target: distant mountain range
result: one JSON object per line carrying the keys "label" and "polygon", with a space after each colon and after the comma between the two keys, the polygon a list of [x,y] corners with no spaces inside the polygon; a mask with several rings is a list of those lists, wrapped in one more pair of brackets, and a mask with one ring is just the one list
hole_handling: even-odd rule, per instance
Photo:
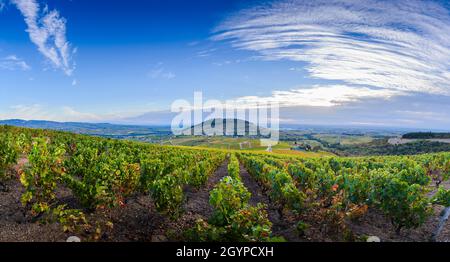
{"label": "distant mountain range", "polygon": [[29,128],[44,129],[56,130],[89,135],[94,135],[108,137],[119,137],[153,135],[170,135],[171,133],[170,127],[155,127],[132,125],[120,125],[105,123],[90,123],[68,122],[56,122],[52,121],[30,120],[30,121],[15,119],[9,120],[1,120],[0,125],[6,125]]}
{"label": "distant mountain range", "polygon": [[[0,125],[6,125],[30,128],[45,129],[64,131],[82,134],[116,138],[122,138],[142,136],[171,136],[172,134],[170,126],[143,125],[131,124],[90,123],[74,122],[61,122],[38,120],[28,120],[12,119],[10,120],[0,120]],[[280,128],[281,133],[287,133],[298,131],[318,133],[337,134],[345,134],[349,133],[356,134],[365,134],[389,136],[398,136],[406,133],[422,131],[427,132],[427,130],[421,130],[401,128],[362,127],[344,126],[329,126],[307,125],[285,125]],[[260,128],[251,122],[238,119],[213,119],[191,127],[182,132],[187,135],[194,134],[194,129],[203,130],[201,135],[212,134],[216,128],[216,123],[222,122],[223,126],[223,132],[218,131],[223,134],[227,131],[227,125],[233,124],[232,132],[227,132],[229,136],[259,136],[262,134],[267,134],[268,129]],[[250,134],[249,130],[258,130],[258,135]]]}
{"label": "distant mountain range", "polygon": [[[147,126],[131,125],[125,125],[105,123],[92,123],[70,122],[61,122],[38,120],[28,120],[13,119],[9,120],[0,120],[0,125],[6,125],[29,128],[44,129],[63,131],[81,134],[101,136],[106,137],[121,138],[143,136],[168,136],[172,135],[170,127]],[[261,134],[267,134],[268,129],[260,128],[251,122],[237,119],[213,119],[191,127],[183,132],[186,135],[195,134],[194,130],[200,130],[202,135],[214,134],[215,130],[218,136],[225,134],[228,136],[261,136]],[[217,132],[216,125],[221,122],[224,125],[222,131]],[[226,128],[231,125],[230,130]]]}

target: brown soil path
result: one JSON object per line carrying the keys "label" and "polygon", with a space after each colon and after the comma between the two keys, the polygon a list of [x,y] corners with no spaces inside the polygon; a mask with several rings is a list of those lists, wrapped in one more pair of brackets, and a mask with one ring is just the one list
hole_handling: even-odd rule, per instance
{"label": "brown soil path", "polygon": [[187,200],[185,206],[186,215],[198,216],[207,219],[211,216],[213,212],[213,208],[209,203],[209,197],[210,192],[220,180],[224,177],[228,175],[228,160],[226,160],[215,172],[212,176],[210,176],[205,187],[202,187],[199,191],[192,187],[187,187],[185,191],[186,199]]}
{"label": "brown soil path", "polygon": [[278,208],[270,199],[267,192],[266,192],[249,173],[245,167],[241,163],[240,168],[240,174],[242,181],[247,188],[251,193],[250,205],[256,205],[259,203],[265,204],[267,207],[268,218],[272,223],[272,232],[274,236],[280,236],[284,237],[287,241],[291,242],[295,242],[304,241],[298,235],[296,231],[296,222],[293,220],[286,217],[282,217],[279,213]]}

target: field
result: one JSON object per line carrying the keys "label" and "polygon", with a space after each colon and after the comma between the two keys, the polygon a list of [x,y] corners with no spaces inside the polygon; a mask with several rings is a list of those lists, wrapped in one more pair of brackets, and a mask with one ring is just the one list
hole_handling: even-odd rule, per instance
{"label": "field", "polygon": [[[260,139],[256,138],[242,137],[231,137],[217,136],[213,137],[199,136],[181,136],[179,137],[175,137],[165,141],[163,144],[165,145],[186,146],[195,147],[210,148],[230,150],[243,150],[260,151],[264,151],[268,148],[260,145]],[[292,147],[289,143],[283,141],[278,144],[272,148],[275,150],[288,150]]]}
{"label": "field", "polygon": [[[64,241],[70,236],[78,236],[83,241],[142,241],[155,242],[178,241],[300,242],[309,241],[364,241],[373,234],[383,241],[450,241],[450,227],[442,222],[442,230],[438,231],[442,210],[450,205],[450,153],[425,154],[412,156],[359,157],[353,158],[338,157],[323,152],[303,154],[294,154],[282,144],[271,154],[260,149],[240,150],[235,147],[242,141],[230,138],[229,147],[224,148],[213,138],[199,138],[176,141],[184,146],[151,144],[86,136],[54,131],[18,128],[2,125],[0,135],[0,241]],[[217,148],[194,147],[203,143],[218,144]]]}
{"label": "field", "polygon": [[322,134],[316,134],[318,135],[314,135],[314,137],[330,144],[337,144],[348,145],[363,144],[372,142],[374,139],[373,137],[365,135],[358,136],[354,135],[342,135]]}

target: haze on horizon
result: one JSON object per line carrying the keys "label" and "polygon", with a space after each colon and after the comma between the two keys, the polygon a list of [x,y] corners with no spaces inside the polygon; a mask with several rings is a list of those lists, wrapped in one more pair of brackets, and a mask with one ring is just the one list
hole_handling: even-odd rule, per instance
{"label": "haze on horizon", "polygon": [[450,130],[450,4],[444,0],[315,0],[283,0],[261,1],[250,0],[184,1],[179,0],[157,1],[109,1],[107,5],[97,0],[0,0],[0,119],[12,119],[93,122],[156,125],[169,124],[174,114],[169,111],[171,103],[178,99],[192,100],[195,91],[202,91],[206,99],[214,99],[242,104],[276,101],[281,104],[280,117],[282,125],[295,124],[391,127]]}

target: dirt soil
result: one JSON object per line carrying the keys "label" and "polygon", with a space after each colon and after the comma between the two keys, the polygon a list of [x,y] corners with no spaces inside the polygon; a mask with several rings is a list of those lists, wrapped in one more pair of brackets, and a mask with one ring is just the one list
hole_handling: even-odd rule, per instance
{"label": "dirt soil", "polygon": [[30,217],[26,213],[25,209],[20,202],[20,198],[23,192],[22,186],[18,180],[14,179],[5,183],[7,187],[7,191],[0,191],[0,242],[53,242],[66,241],[68,235],[64,233],[58,224],[43,224],[36,222],[32,222]]}
{"label": "dirt soil", "polygon": [[[439,222],[440,212],[445,208],[441,207],[434,207],[434,216],[430,217],[422,226],[416,229],[402,229],[400,235],[395,234],[395,229],[387,218],[377,210],[371,210],[358,222],[349,222],[348,225],[353,233],[360,236],[364,235],[367,236],[377,236],[384,242],[427,242],[431,241],[431,236],[438,226]],[[447,223],[437,240],[439,242],[450,242],[450,223]]]}

